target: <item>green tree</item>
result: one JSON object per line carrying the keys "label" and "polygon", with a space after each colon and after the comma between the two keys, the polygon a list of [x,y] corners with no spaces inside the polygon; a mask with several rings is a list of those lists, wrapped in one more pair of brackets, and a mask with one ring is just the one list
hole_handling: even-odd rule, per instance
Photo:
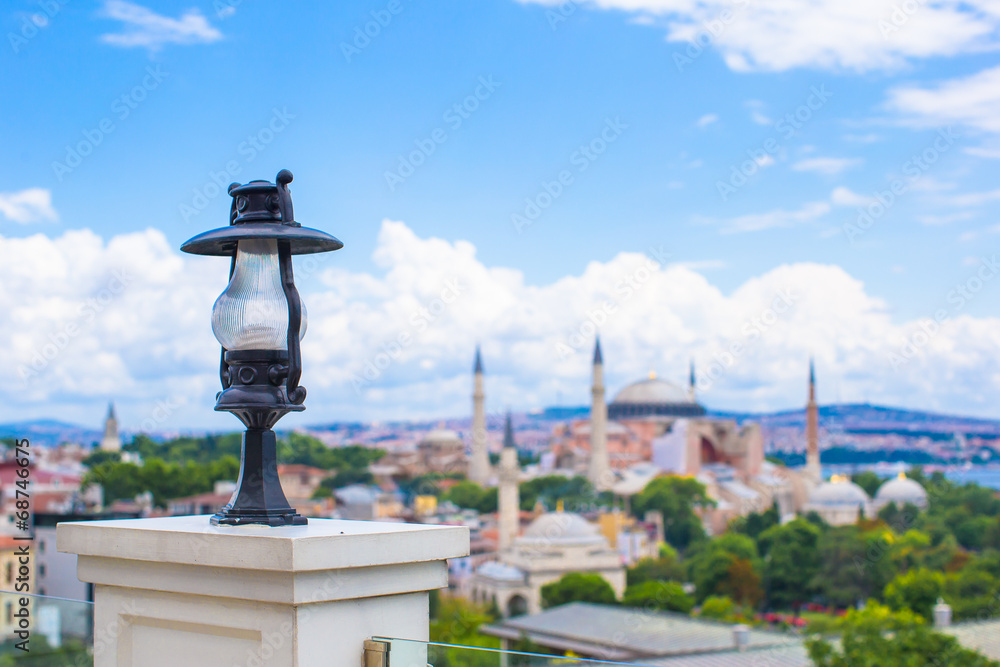
{"label": "green tree", "polygon": [[852,475],[851,480],[865,491],[869,496],[874,497],[879,487],[885,481],[872,471],[863,471]]}
{"label": "green tree", "polygon": [[[692,581],[694,582],[698,599],[703,600],[712,595],[725,595],[743,604],[751,604],[755,602],[753,598],[759,597],[753,588],[759,589],[759,559],[755,542],[747,536],[735,533],[726,533],[701,545],[691,555],[688,562]],[[749,583],[740,579],[752,575]]]}
{"label": "green tree", "polygon": [[778,509],[776,505],[772,505],[772,507],[763,513],[752,512],[748,515],[734,518],[729,525],[730,532],[738,532],[746,535],[757,541],[760,535],[770,528],[780,523],[780,517]]}
{"label": "green tree", "polygon": [[731,598],[736,602],[745,607],[756,608],[764,596],[764,592],[761,585],[761,577],[755,564],[751,560],[743,558],[736,558],[730,564],[727,571],[727,577],[721,589],[727,591]]}
{"label": "green tree", "polygon": [[849,610],[842,624],[843,631],[839,648],[823,639],[813,638],[807,641],[810,658],[817,667],[882,667],[886,665],[898,665],[908,667],[936,667],[943,664],[952,667],[998,667],[1000,664],[961,646],[954,637],[932,631],[923,623],[923,619],[909,611],[895,612],[875,602],[869,602],[862,610]]}
{"label": "green tree", "polygon": [[1000,582],[991,574],[975,567],[966,567],[958,572],[945,575],[944,598],[949,601],[953,611],[953,618],[957,620],[978,619],[983,610],[993,609],[1000,598]]}
{"label": "green tree", "polygon": [[524,482],[519,485],[520,508],[524,510],[532,510],[539,501],[548,509],[554,509],[560,500],[568,511],[584,511],[595,507],[597,503],[597,495],[594,488],[586,477],[579,476],[567,477],[560,475],[540,476]]}
{"label": "green tree", "polygon": [[891,555],[895,569],[902,573],[923,564],[926,552],[931,548],[931,541],[930,536],[923,532],[915,529],[911,529],[896,538],[892,546]]}
{"label": "green tree", "polygon": [[662,610],[688,613],[694,607],[694,599],[686,593],[681,585],[675,582],[656,581],[650,580],[642,583],[628,586],[623,596],[623,605],[650,610]]}
{"label": "green tree", "polygon": [[890,608],[896,611],[909,610],[928,620],[932,618],[932,609],[938,599],[944,591],[945,583],[945,576],[941,573],[919,568],[899,575],[887,584],[884,594],[884,599]]}
{"label": "green tree", "polygon": [[775,525],[761,534],[758,544],[764,556],[763,574],[765,590],[768,602],[773,607],[792,607],[797,611],[801,603],[809,599],[815,591],[814,581],[819,570],[819,528],[803,519],[796,519],[784,525]]}
{"label": "green tree", "polygon": [[616,604],[616,597],[614,591],[609,583],[601,576],[597,574],[576,572],[567,574],[557,581],[542,586],[541,591],[542,604],[543,608],[549,608],[573,602],[586,602],[602,604]]}
{"label": "green tree", "polygon": [[147,458],[141,466],[131,463],[108,461],[94,467],[84,476],[83,485],[100,484],[104,491],[104,497],[106,504],[121,499],[129,500],[146,491],[152,492],[155,505],[162,507],[170,500],[211,491],[215,482],[222,480],[236,480],[239,470],[239,460],[229,455],[207,463],[187,462],[183,464],[168,462],[158,458]]}
{"label": "green tree", "polygon": [[184,464],[188,462],[207,463],[229,456],[239,458],[242,444],[242,434],[238,432],[221,434],[212,434],[201,437],[184,436],[159,443],[144,434],[137,434],[131,442],[122,448],[126,451],[137,453],[143,460],[156,458],[173,463]]}
{"label": "green tree", "polygon": [[640,560],[627,570],[627,584],[631,586],[649,581],[681,581],[684,577],[684,568],[677,558],[676,551],[668,547],[669,550],[658,558],[645,558]]}
{"label": "green tree", "polygon": [[885,586],[895,574],[890,555],[891,544],[881,532],[864,533],[856,526],[832,527],[821,534],[818,544],[820,565],[814,581],[815,586],[830,604],[841,607],[849,607],[874,595],[881,594]]}
{"label": "green tree", "polygon": [[115,463],[120,462],[122,457],[121,452],[113,451],[96,450],[81,461],[83,465],[89,468],[93,468],[107,462]]}
{"label": "green tree", "polygon": [[671,545],[683,551],[693,544],[705,540],[704,526],[694,510],[700,508],[714,506],[714,502],[708,496],[705,486],[695,479],[675,476],[662,476],[654,479],[638,494],[632,499],[632,508],[634,515],[641,518],[648,511],[658,511],[662,513],[666,538]]}
{"label": "green tree", "polygon": [[482,513],[491,513],[497,511],[498,501],[497,488],[485,489],[475,482],[463,481],[454,485],[443,494],[442,499],[453,503],[459,507],[478,511]]}
{"label": "green tree", "polygon": [[725,596],[710,596],[702,602],[700,610],[700,615],[706,618],[710,618],[718,620],[727,620],[731,618],[735,615],[735,606],[732,600]]}
{"label": "green tree", "polygon": [[497,617],[487,607],[470,602],[460,598],[442,595],[437,606],[435,617],[430,622],[430,641],[442,644],[430,649],[433,653],[428,655],[434,665],[441,667],[492,667],[496,660],[494,653],[486,651],[476,651],[452,646],[486,648],[496,649],[500,648],[500,639],[484,635],[478,630],[482,625],[494,621]]}

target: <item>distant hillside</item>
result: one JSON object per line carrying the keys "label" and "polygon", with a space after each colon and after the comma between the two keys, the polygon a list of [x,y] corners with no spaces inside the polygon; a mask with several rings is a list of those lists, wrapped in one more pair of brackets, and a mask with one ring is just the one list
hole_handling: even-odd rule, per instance
{"label": "distant hillside", "polygon": [[33,444],[48,446],[54,446],[64,442],[73,442],[88,445],[99,441],[104,433],[100,431],[51,419],[44,419],[0,424],[0,438],[27,438]]}
{"label": "distant hillside", "polygon": [[[958,432],[967,436],[1000,437],[1000,421],[865,404],[845,404],[820,406],[820,422],[825,431],[862,434],[900,433],[915,437],[926,436],[935,440],[948,439]],[[102,431],[56,420],[44,419],[0,424],[0,438],[27,437],[35,444],[51,446],[64,442],[75,442],[87,445],[100,441]],[[588,406],[561,406],[514,415],[515,427],[545,429],[556,423],[585,418],[590,414]],[[709,417],[757,422],[766,428],[805,428],[805,409],[764,413],[709,411]],[[426,420],[421,422],[380,422],[389,439],[391,432],[435,428],[440,420]],[[338,430],[352,434],[365,432],[372,425],[345,421],[312,426],[310,430]],[[461,418],[445,420],[449,428],[468,429],[471,420],[468,415]],[[502,423],[497,415],[489,415],[491,428]],[[155,432],[152,437],[163,435]]]}
{"label": "distant hillside", "polygon": [[[1000,420],[991,420],[864,404],[844,404],[819,407],[820,425],[827,430],[849,433],[906,433],[911,435],[950,436],[956,433],[962,433],[968,436],[1000,437]],[[805,428],[805,409],[762,413],[709,412],[711,416],[733,419],[740,421],[755,421],[772,428],[789,427]]]}

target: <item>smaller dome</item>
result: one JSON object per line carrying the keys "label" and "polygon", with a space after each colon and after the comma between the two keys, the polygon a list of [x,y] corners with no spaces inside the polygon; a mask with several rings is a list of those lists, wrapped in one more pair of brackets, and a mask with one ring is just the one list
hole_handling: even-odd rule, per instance
{"label": "smaller dome", "polygon": [[541,515],[530,524],[518,540],[522,544],[594,544],[607,543],[597,528],[579,515],[574,513],[557,511]]}
{"label": "smaller dome", "polygon": [[899,507],[909,503],[919,508],[927,507],[927,494],[925,489],[917,482],[908,478],[901,472],[899,476],[882,484],[877,491],[875,499],[881,504],[887,505],[893,502]]}
{"label": "smaller dome", "polygon": [[497,580],[510,581],[524,581],[524,573],[518,568],[495,561],[489,561],[480,566],[477,571],[480,575]]}
{"label": "smaller dome", "polygon": [[457,433],[449,429],[439,428],[427,433],[422,440],[422,442],[452,442],[461,440]]}
{"label": "smaller dome", "polygon": [[871,499],[861,487],[845,478],[834,476],[831,480],[820,485],[809,497],[809,504],[826,506],[853,505],[861,506],[867,504]]}

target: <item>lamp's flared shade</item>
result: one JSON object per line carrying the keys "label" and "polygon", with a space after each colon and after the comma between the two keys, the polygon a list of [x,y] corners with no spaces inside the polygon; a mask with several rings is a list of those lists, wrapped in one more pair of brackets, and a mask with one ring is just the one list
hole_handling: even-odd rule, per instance
{"label": "lamp's flared shade", "polygon": [[[282,289],[277,244],[275,239],[239,240],[233,275],[227,288],[214,303],[212,318],[212,327],[217,340],[228,350],[287,350],[288,320],[288,303]],[[300,339],[304,336],[307,324],[305,305],[300,301],[302,313],[300,332]]]}

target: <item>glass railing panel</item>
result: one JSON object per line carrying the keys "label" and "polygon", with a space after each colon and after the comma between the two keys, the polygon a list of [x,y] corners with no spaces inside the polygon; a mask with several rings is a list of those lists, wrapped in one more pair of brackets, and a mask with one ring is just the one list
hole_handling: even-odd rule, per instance
{"label": "glass railing panel", "polygon": [[378,637],[374,639],[390,644],[389,661],[391,667],[579,667],[587,666],[600,667],[626,666],[631,667],[648,667],[637,663],[610,662],[586,658],[579,658],[510,650],[484,648],[426,642],[404,639]]}
{"label": "glass railing panel", "polygon": [[83,601],[4,591],[0,595],[0,667],[36,664],[57,667],[80,667],[93,664],[93,604]]}

